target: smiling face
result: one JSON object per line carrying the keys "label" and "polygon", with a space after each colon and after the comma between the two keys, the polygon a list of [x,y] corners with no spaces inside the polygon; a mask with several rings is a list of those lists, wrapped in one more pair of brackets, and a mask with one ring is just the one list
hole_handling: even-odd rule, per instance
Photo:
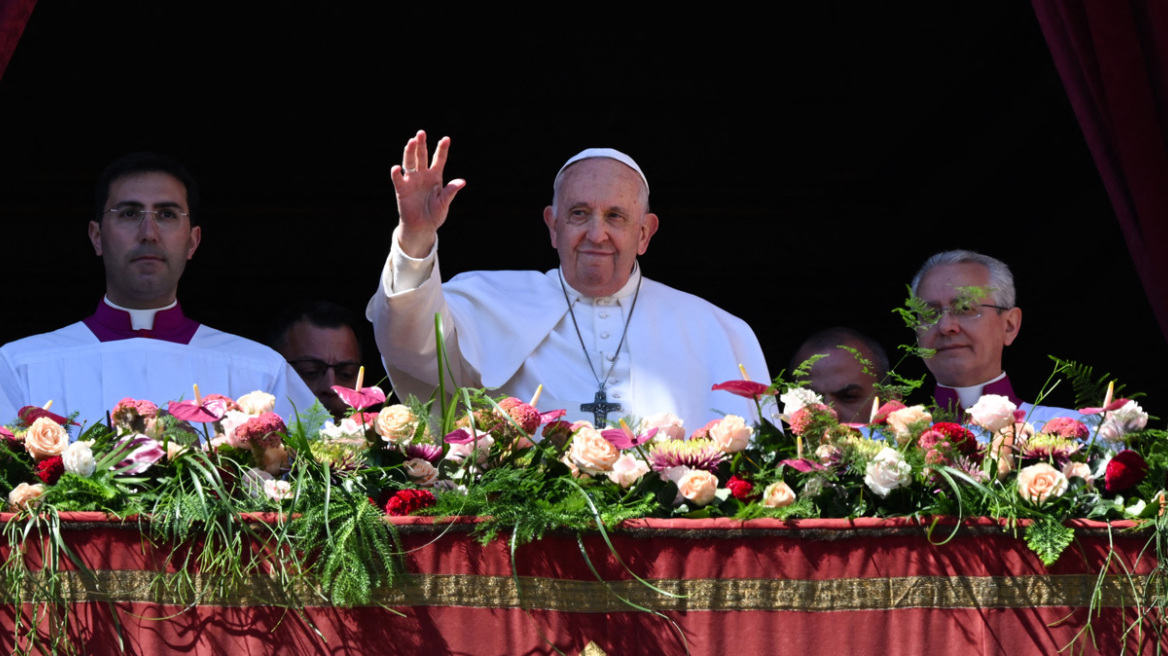
{"label": "smiling face", "polygon": [[556,194],[555,205],[545,209],[544,218],[550,232],[552,245],[557,249],[566,283],[578,291],[592,297],[609,296],[618,291],[629,279],[637,256],[644,253],[658,226],[657,216],[647,212],[647,192],[640,176],[622,163],[606,158],[592,158],[579,161],[565,170]]}
{"label": "smiling face", "polygon": [[[104,213],[99,221],[90,221],[89,237],[97,255],[102,257],[106,272],[107,294],[111,302],[130,309],[151,309],[165,306],[175,300],[178,283],[187,262],[193,255],[201,238],[200,227],[191,227],[186,189],[180,181],[169,174],[158,172],[133,173],[116,179],[110,185]],[[142,209],[159,211],[139,219],[132,211]],[[111,209],[131,211],[109,213]]]}
{"label": "smiling face", "polygon": [[[980,317],[956,319],[947,313],[942,314],[937,324],[918,333],[919,346],[936,350],[936,355],[925,360],[925,364],[940,384],[953,387],[966,387],[985,383],[1002,373],[1002,352],[1017,336],[1021,321],[1021,311],[1018,307],[1000,310],[982,305]],[[948,308],[962,300],[961,287],[990,288],[990,272],[985,266],[974,263],[937,265],[924,274],[917,289],[917,296],[933,308]],[[980,300],[984,304],[994,304],[992,296]]]}

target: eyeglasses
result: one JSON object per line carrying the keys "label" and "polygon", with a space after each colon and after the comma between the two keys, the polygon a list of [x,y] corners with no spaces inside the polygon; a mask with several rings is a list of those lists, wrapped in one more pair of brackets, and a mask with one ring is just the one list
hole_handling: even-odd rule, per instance
{"label": "eyeglasses", "polygon": [[918,314],[919,330],[928,330],[936,326],[946,314],[953,319],[963,324],[972,322],[980,318],[983,314],[982,308],[991,308],[1000,312],[1010,309],[1002,306],[986,304],[968,304],[964,303],[952,306],[929,306],[928,311]]}
{"label": "eyeglasses", "polygon": [[156,222],[162,225],[176,223],[183,217],[189,216],[188,213],[181,212],[173,208],[165,208],[157,210],[150,210],[138,207],[130,206],[125,206],[121,207],[116,207],[106,211],[106,213],[113,213],[118,221],[131,222],[135,221],[140,223],[147,215],[153,215]]}
{"label": "eyeglasses", "polygon": [[357,378],[361,364],[356,362],[341,362],[330,364],[315,358],[296,359],[287,361],[305,381],[310,382],[318,380],[324,376],[329,369],[335,370],[335,376],[338,381],[352,381]]}

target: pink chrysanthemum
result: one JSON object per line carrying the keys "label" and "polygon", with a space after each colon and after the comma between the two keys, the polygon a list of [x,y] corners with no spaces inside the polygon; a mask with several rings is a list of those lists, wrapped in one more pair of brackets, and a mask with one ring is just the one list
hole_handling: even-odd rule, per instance
{"label": "pink chrysanthemum", "polygon": [[385,507],[386,513],[391,516],[407,516],[423,508],[435,506],[436,502],[434,495],[429,490],[405,489],[397,492],[390,498]]}
{"label": "pink chrysanthemum", "polygon": [[687,441],[671,440],[654,443],[650,446],[649,455],[649,463],[654,471],[662,472],[672,467],[684,466],[694,469],[701,469],[712,473],[716,471],[718,465],[724,459],[724,455],[713,441],[709,439],[692,439]]}
{"label": "pink chrysanthemum", "polygon": [[964,473],[974,480],[980,483],[984,483],[987,479],[987,475],[978,461],[972,457],[966,456],[959,456],[950,463],[950,466]]}
{"label": "pink chrysanthemum", "polygon": [[1069,417],[1058,417],[1046,422],[1042,430],[1042,433],[1054,435],[1067,439],[1086,439],[1090,434],[1089,428],[1082,422]]}
{"label": "pink chrysanthemum", "polygon": [[282,444],[282,434],[286,432],[286,427],[282,419],[276,413],[268,412],[252,418],[236,428],[234,433],[236,441],[240,443],[257,444],[265,448],[273,448]]}
{"label": "pink chrysanthemum", "polygon": [[533,435],[539,427],[541,423],[541,416],[538,410],[529,404],[515,397],[509,397],[499,402],[499,407],[505,412],[521,427],[523,431],[529,435]]}
{"label": "pink chrysanthemum", "polygon": [[428,443],[411,443],[404,445],[403,452],[408,459],[418,458],[426,460],[435,466],[442,457],[443,453],[442,447],[436,444]]}
{"label": "pink chrysanthemum", "polygon": [[1042,433],[1030,436],[1023,441],[1018,441],[1015,445],[1021,458],[1033,458],[1047,460],[1054,460],[1062,464],[1070,460],[1071,456],[1080,451],[1083,444],[1054,434]]}
{"label": "pink chrysanthemum", "polygon": [[65,471],[62,456],[52,456],[42,460],[37,463],[37,467],[36,476],[41,479],[44,483],[51,485],[56,484],[59,479]]}

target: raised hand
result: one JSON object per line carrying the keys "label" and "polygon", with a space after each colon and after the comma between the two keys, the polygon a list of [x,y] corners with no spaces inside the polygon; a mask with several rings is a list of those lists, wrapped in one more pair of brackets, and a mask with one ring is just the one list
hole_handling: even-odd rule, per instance
{"label": "raised hand", "polygon": [[402,165],[391,168],[391,177],[395,188],[401,229],[399,245],[406,255],[417,258],[425,257],[433,247],[437,229],[445,222],[450,203],[458,191],[466,185],[465,179],[453,179],[443,187],[443,172],[451,140],[445,136],[439,141],[432,161],[428,163],[428,151],[425,131],[420,131],[407,142],[403,154]]}

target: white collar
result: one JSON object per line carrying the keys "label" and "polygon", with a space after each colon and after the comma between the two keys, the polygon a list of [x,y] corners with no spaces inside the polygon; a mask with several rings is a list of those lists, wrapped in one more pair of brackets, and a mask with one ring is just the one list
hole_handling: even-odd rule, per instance
{"label": "white collar", "polygon": [[110,307],[128,313],[131,319],[131,328],[134,330],[152,330],[154,325],[154,320],[155,316],[158,312],[170,309],[177,305],[177,300],[173,301],[169,304],[163,307],[151,309],[132,309],[122,307],[110,301],[107,295],[103,300]]}
{"label": "white collar", "polygon": [[976,404],[982,395],[982,391],[986,386],[999,381],[1006,377],[1006,373],[1004,370],[999,376],[979,384],[965,387],[953,387],[938,384],[938,387],[950,389],[955,391],[963,408],[971,408]]}
{"label": "white collar", "polygon": [[624,285],[614,294],[604,297],[590,297],[576,290],[566,283],[561,266],[560,278],[569,298],[573,300],[593,305],[600,304],[610,304],[621,301],[632,296],[636,293],[642,277],[638,264],[635,260],[633,271]]}

